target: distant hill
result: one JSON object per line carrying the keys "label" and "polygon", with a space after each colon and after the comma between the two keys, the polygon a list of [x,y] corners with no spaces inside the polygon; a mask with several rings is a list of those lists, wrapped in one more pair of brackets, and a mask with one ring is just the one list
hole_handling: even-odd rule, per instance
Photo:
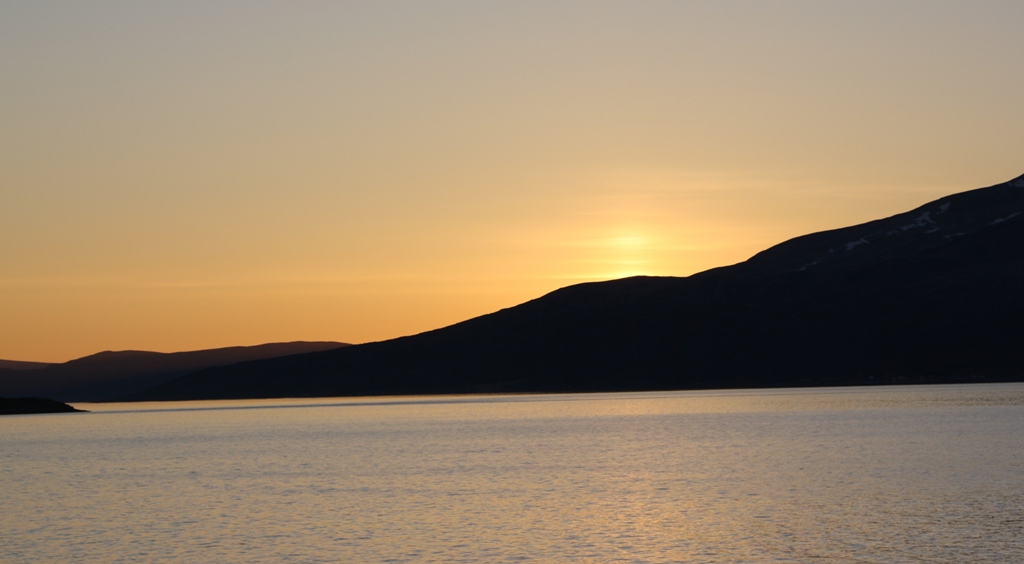
{"label": "distant hill", "polygon": [[0,359],[0,369],[19,370],[33,370],[49,366],[53,363],[32,362],[7,360]]}
{"label": "distant hill", "polygon": [[419,335],[338,349],[200,370],[135,395],[134,399],[182,399],[500,392],[558,392],[1009,381],[1024,381],[1024,181],[1024,176],[1003,184],[947,196],[905,213],[859,225],[798,237],[766,250],[742,263],[681,278],[638,277],[564,288],[524,304]]}
{"label": "distant hill", "polygon": [[52,364],[33,367],[25,365],[40,364],[9,361],[14,367],[0,365],[0,396],[15,397],[37,396],[53,398],[63,401],[107,401],[149,388],[185,374],[206,368],[233,364],[239,362],[334,349],[347,345],[334,342],[290,342],[244,347],[240,346],[187,352],[165,353],[142,351],[107,351],[59,364]]}

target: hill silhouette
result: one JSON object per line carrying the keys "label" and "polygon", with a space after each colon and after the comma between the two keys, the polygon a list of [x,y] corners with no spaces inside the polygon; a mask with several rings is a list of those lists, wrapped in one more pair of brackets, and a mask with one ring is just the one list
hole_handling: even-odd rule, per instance
{"label": "hill silhouette", "polygon": [[0,370],[4,369],[13,370],[33,370],[49,366],[53,363],[5,360],[0,359]]}
{"label": "hill silhouette", "polygon": [[159,384],[179,376],[209,367],[227,365],[239,362],[333,349],[347,345],[334,342],[292,342],[267,344],[246,347],[242,346],[183,352],[165,353],[142,351],[107,351],[59,364],[48,364],[7,361],[17,368],[0,367],[0,396],[17,397],[35,396],[53,398],[63,401],[109,401]]}
{"label": "hill silhouette", "polygon": [[201,370],[132,396],[136,399],[192,399],[499,392],[566,392],[959,382],[1018,381],[1024,379],[1024,181],[1023,177],[1003,184],[947,196],[910,211],[868,223],[799,237],[765,250],[745,262],[684,277],[640,277],[570,286],[523,304],[427,333],[339,349]]}

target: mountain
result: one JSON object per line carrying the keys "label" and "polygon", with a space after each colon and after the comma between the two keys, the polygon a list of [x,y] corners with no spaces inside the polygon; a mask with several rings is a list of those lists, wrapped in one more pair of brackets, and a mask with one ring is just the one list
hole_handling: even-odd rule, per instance
{"label": "mountain", "polygon": [[51,363],[33,362],[22,361],[4,360],[0,359],[0,370],[4,369],[15,370],[33,370],[46,367],[51,365]]}
{"label": "mountain", "polygon": [[859,225],[799,237],[765,250],[745,262],[684,277],[640,277],[571,286],[526,303],[437,330],[393,340],[203,370],[135,395],[134,399],[189,399],[499,392],[563,392],[1008,381],[1024,381],[1024,181],[1023,177],[1003,184],[947,196],[905,213]]}
{"label": "mountain", "polygon": [[32,363],[17,362],[15,368],[0,366],[0,396],[17,397],[39,396],[53,398],[63,401],[108,401],[152,387],[182,375],[206,368],[233,364],[239,362],[334,349],[347,345],[334,342],[290,342],[244,347],[240,346],[187,352],[165,353],[142,351],[107,351],[63,363],[31,367]]}

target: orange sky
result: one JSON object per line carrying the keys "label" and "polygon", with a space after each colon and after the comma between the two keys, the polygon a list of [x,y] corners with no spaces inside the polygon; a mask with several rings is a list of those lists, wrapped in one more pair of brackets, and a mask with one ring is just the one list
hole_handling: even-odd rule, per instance
{"label": "orange sky", "polygon": [[107,349],[184,350],[297,339],[362,342],[415,333],[516,304],[571,283],[640,274],[683,275],[740,260],[788,237],[898,213],[948,193],[994,184],[1024,173],[1024,72],[1023,4],[1016,2],[793,2],[235,3],[39,3],[0,4],[0,358],[57,362]]}

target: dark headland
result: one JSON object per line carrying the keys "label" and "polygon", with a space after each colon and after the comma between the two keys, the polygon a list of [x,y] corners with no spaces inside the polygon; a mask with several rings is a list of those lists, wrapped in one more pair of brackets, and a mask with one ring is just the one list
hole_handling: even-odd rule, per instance
{"label": "dark headland", "polygon": [[0,415],[14,415],[31,414],[54,413],[77,412],[83,412],[86,410],[79,410],[67,404],[44,398],[6,398],[0,397]]}
{"label": "dark headland", "polygon": [[1024,176],[999,185],[950,195],[904,213],[859,225],[797,237],[763,251],[745,262],[684,277],[638,277],[566,287],[524,304],[433,331],[387,341],[200,370],[131,396],[135,400],[521,392],[568,392],[1024,381]]}

